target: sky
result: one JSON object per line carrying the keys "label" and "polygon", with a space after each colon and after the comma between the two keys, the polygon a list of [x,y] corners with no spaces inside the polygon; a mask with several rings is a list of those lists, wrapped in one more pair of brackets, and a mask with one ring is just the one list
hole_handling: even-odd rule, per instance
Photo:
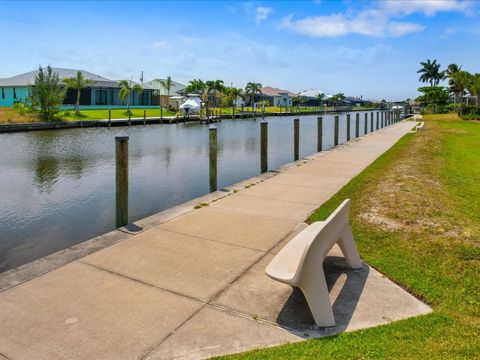
{"label": "sky", "polygon": [[453,62],[472,72],[480,72],[480,1],[459,0],[307,1],[144,1],[50,1],[0,1],[0,79],[36,69],[38,65],[86,70],[113,79],[139,79],[142,70],[145,81],[169,76],[183,84],[194,78],[205,80],[221,79],[229,86],[243,87],[251,81],[296,92],[308,89],[319,89],[328,93],[336,93],[373,99],[400,100],[417,96],[419,62],[436,58],[444,67]]}

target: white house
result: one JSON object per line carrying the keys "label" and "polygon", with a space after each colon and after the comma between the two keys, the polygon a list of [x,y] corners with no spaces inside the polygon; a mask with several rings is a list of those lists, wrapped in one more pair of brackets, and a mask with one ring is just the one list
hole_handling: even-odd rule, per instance
{"label": "white house", "polygon": [[277,88],[269,87],[271,86],[265,86],[267,87],[262,87],[261,91],[263,92],[261,96],[262,100],[266,100],[270,106],[292,106],[293,97],[298,95],[289,91]]}

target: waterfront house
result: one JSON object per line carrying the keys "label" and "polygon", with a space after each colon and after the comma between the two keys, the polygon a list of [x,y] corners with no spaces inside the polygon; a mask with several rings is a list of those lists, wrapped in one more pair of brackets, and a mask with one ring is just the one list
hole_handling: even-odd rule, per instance
{"label": "waterfront house", "polygon": [[[83,70],[56,68],[52,68],[55,73],[57,73],[60,79],[76,77],[77,71],[81,71],[85,79],[94,81],[91,85],[81,90],[80,105],[83,107],[95,108],[124,106],[126,104],[119,98],[119,89],[117,80],[112,80],[96,74]],[[34,84],[38,70],[35,70],[8,78],[0,78],[0,106],[7,107],[11,106],[17,102],[23,102],[27,101],[30,91],[30,87]],[[154,105],[153,98],[153,90],[146,88],[142,93],[134,92],[130,93],[130,106],[147,106]],[[76,103],[77,89],[67,89],[63,103],[64,106],[73,105]]]}
{"label": "waterfront house", "polygon": [[[308,89],[310,90],[305,90],[299,93],[298,96],[303,99],[305,104],[309,106],[320,106],[327,102],[328,99],[332,97],[332,95],[326,93],[318,89]],[[318,96],[321,95],[322,93],[324,96],[323,102],[318,100]]]}
{"label": "waterfront house", "polygon": [[[180,83],[172,80],[172,86],[169,91],[162,85],[162,81],[165,81],[165,79],[156,79],[151,81],[147,82],[143,85],[144,89],[148,89],[153,90],[153,103],[157,105],[161,105],[162,107],[166,107],[170,106],[175,108],[178,107],[178,99],[182,101],[186,98],[183,97],[186,85]],[[180,98],[177,96],[182,96]]]}
{"label": "waterfront house", "polygon": [[261,92],[261,99],[267,101],[268,106],[292,106],[293,98],[297,95],[287,90],[280,89],[271,87],[267,85],[266,87],[262,87]]}

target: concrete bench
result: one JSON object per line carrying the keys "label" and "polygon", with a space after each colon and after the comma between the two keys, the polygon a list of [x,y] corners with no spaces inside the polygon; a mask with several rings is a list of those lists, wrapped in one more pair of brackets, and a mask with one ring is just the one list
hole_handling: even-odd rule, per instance
{"label": "concrete bench", "polygon": [[307,227],[294,237],[270,262],[265,271],[268,276],[275,280],[301,289],[307,301],[317,326],[323,327],[335,326],[335,321],[323,267],[323,261],[336,242],[342,251],[349,267],[355,269],[363,267],[359,256],[348,219],[350,200],[346,199],[325,221],[316,222]]}
{"label": "concrete bench", "polygon": [[425,129],[424,128],[424,121],[422,121],[421,124],[416,127],[416,129],[417,131]]}

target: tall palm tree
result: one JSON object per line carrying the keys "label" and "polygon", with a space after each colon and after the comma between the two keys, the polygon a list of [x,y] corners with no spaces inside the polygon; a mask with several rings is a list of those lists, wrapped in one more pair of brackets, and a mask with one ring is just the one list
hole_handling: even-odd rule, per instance
{"label": "tall palm tree", "polygon": [[422,75],[419,78],[420,81],[426,83],[430,83],[430,86],[437,86],[440,80],[444,79],[444,73],[440,69],[440,64],[436,60],[430,61],[428,58],[426,62],[419,62],[423,67],[416,72]]}
{"label": "tall palm tree", "polygon": [[256,94],[262,95],[262,90],[261,92],[262,87],[262,83],[248,82],[245,88],[245,94],[250,96],[250,102],[253,108],[253,104],[255,99]]}
{"label": "tall palm tree", "polygon": [[456,73],[461,70],[462,66],[457,66],[459,65],[453,63],[449,65],[448,65],[447,69],[444,72],[444,78],[447,79],[448,77],[449,91],[454,94],[454,101],[456,104],[457,100],[457,92],[452,81],[452,76]]}
{"label": "tall palm tree", "polygon": [[71,78],[64,78],[63,81],[67,88],[76,89],[77,91],[77,96],[75,106],[75,114],[79,116],[80,114],[80,105],[81,89],[85,88],[94,83],[94,81],[90,79],[85,79],[82,72],[81,71],[77,71],[76,76]]}
{"label": "tall palm tree", "polygon": [[235,114],[235,110],[236,100],[239,98],[243,98],[243,90],[239,88],[228,88],[230,89],[226,90],[227,95],[232,103],[232,112],[233,116]]}
{"label": "tall palm tree", "polygon": [[216,107],[217,103],[217,92],[219,93],[223,93],[225,89],[224,82],[223,80],[215,80],[213,81],[208,81],[207,84],[209,84],[209,90],[212,90],[213,92],[213,96],[214,104]]}
{"label": "tall palm tree", "polygon": [[[173,88],[174,83],[170,76],[169,76],[164,80],[159,79],[157,80],[163,88],[167,91],[167,96],[169,100],[170,97],[170,93],[172,86]],[[167,104],[168,106],[168,102],[167,100]]]}
{"label": "tall palm tree", "polygon": [[188,86],[186,87],[185,92],[186,94],[191,93],[197,93],[200,95],[203,93],[206,88],[206,83],[199,79],[192,79],[194,80],[190,80]]}
{"label": "tall palm tree", "polygon": [[143,91],[143,89],[140,85],[136,84],[135,83],[132,87],[132,81],[123,80],[119,81],[118,86],[120,89],[119,95],[120,99],[124,102],[126,99],[127,101],[127,113],[131,115],[130,106],[130,94],[133,93],[138,92],[140,95]]}
{"label": "tall palm tree", "polygon": [[322,107],[323,109],[324,101],[326,98],[326,94],[324,93],[320,93],[316,96],[316,100],[317,99],[319,103]]}
{"label": "tall palm tree", "polygon": [[333,103],[334,109],[337,104],[337,103],[345,99],[344,93],[338,93],[333,95],[332,95],[329,100]]}
{"label": "tall palm tree", "polygon": [[467,87],[468,86],[471,74],[465,71],[460,70],[453,74],[452,74],[450,78],[452,85],[451,85],[455,92],[455,96],[459,99],[459,114],[462,115],[463,113],[463,96]]}
{"label": "tall palm tree", "polygon": [[477,110],[480,110],[480,73],[476,73],[471,75],[467,86],[468,90],[472,96],[475,96],[476,100],[476,106]]}

